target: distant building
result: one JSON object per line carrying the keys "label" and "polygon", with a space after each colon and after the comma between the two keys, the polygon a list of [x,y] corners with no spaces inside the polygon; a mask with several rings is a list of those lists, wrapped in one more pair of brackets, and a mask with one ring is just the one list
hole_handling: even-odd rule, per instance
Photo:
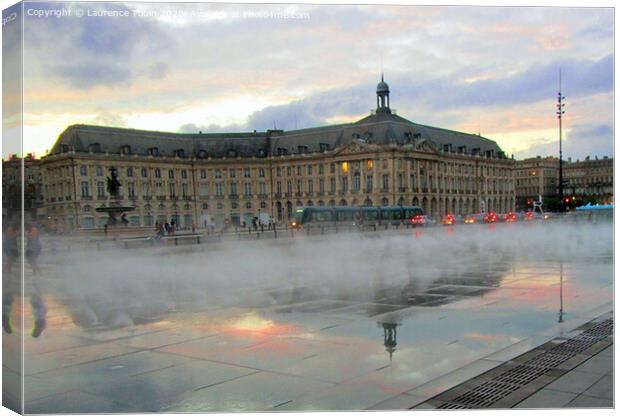
{"label": "distant building", "polygon": [[249,224],[252,217],[268,214],[280,222],[289,220],[296,206],[323,205],[417,205],[436,218],[446,213],[465,214],[480,211],[481,207],[499,212],[514,209],[515,191],[512,173],[515,161],[508,158],[495,142],[480,136],[417,124],[396,115],[389,105],[389,88],[382,78],[377,87],[377,108],[372,114],[354,123],[287,131],[271,130],[250,133],[182,134],[82,125],[69,126],[59,137],[49,154],[42,159],[46,214],[61,221],[70,228],[79,225],[83,228],[103,227],[107,217],[94,209],[108,202],[105,183],[110,166],[116,167],[122,184],[122,198],[137,208],[128,215],[131,225],[150,226],[156,221],[175,219],[182,227],[189,227],[193,221],[200,227],[213,220],[218,227],[228,220],[235,225],[243,221]]}
{"label": "distant building", "polygon": [[536,200],[541,196],[545,199],[554,199],[558,197],[559,169],[559,159],[554,157],[547,157],[543,158],[541,156],[516,161],[514,169],[515,190],[516,198],[516,206],[518,210],[526,210],[533,207],[532,202]]}
{"label": "distant building", "polygon": [[[563,161],[564,198],[570,198],[569,203],[573,204],[573,196],[577,204],[587,201],[598,203],[613,203],[613,158],[591,159],[587,156],[586,160],[573,162],[571,158]],[[559,159],[554,157],[547,157],[543,158],[539,157],[520,160],[516,162],[514,173],[517,209],[526,209],[532,207],[531,201],[537,200],[539,195],[549,202],[555,202],[559,196]]]}
{"label": "distant building", "polygon": [[574,196],[582,199],[591,200],[595,202],[604,204],[613,203],[613,158],[603,157],[602,159],[586,157],[586,160],[567,163],[563,172],[565,185],[564,195],[570,197]]}
{"label": "distant building", "polygon": [[[2,204],[4,221],[14,219],[19,216],[22,209],[22,191],[23,193],[23,200],[24,218],[26,221],[31,220],[41,220],[45,216],[43,208],[44,200],[42,188],[41,160],[36,158],[32,153],[22,159],[15,155],[10,156],[8,160],[3,160],[2,167],[2,177],[3,197]],[[24,180],[22,181],[22,172]]]}

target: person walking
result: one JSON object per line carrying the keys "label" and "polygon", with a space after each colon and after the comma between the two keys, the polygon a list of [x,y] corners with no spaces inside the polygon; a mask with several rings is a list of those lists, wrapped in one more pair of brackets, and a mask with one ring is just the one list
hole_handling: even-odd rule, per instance
{"label": "person walking", "polygon": [[25,226],[25,235],[27,240],[26,245],[26,259],[32,268],[34,274],[41,273],[37,263],[37,259],[40,254],[42,250],[39,231],[36,227],[29,223]]}
{"label": "person walking", "polygon": [[9,223],[6,227],[3,233],[3,243],[2,247],[3,253],[3,272],[10,273],[12,269],[12,266],[18,256],[17,237],[18,234],[15,225]]}

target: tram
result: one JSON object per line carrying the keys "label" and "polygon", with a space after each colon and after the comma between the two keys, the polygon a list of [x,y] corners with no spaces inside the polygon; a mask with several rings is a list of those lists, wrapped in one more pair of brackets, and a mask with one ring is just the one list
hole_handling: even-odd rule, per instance
{"label": "tram", "polygon": [[393,226],[407,225],[412,226],[417,224],[413,219],[422,217],[424,214],[421,208],[414,206],[384,206],[380,207],[372,206],[308,206],[306,207],[299,207],[295,209],[291,223],[292,228],[297,229],[312,226],[322,226],[326,227],[335,226],[341,224],[354,225],[358,227],[376,227],[388,225]]}

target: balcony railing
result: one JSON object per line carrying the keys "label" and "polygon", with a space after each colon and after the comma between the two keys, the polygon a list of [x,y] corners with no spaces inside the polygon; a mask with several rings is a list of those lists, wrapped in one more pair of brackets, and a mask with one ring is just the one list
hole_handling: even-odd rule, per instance
{"label": "balcony railing", "polygon": [[229,197],[230,200],[238,200],[239,198],[237,194],[230,194]]}
{"label": "balcony railing", "polygon": [[253,195],[252,197],[252,194],[244,194],[243,197],[243,199],[252,199]]}
{"label": "balcony railing", "polygon": [[156,196],[156,200],[163,201],[167,200],[166,199],[166,196],[163,196],[159,195],[161,196]]}
{"label": "balcony railing", "polygon": [[143,196],[142,199],[145,200],[152,200],[152,196]]}
{"label": "balcony railing", "polygon": [[82,195],[81,198],[83,200],[92,200],[93,198],[92,196],[88,195]]}

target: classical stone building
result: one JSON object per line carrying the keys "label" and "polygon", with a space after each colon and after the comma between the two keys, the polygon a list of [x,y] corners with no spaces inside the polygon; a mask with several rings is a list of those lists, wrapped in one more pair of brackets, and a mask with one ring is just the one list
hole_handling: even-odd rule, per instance
{"label": "classical stone building", "polygon": [[155,221],[174,218],[183,227],[195,222],[200,227],[213,220],[218,227],[228,218],[233,224],[268,215],[280,222],[287,221],[297,205],[417,205],[436,218],[446,213],[466,214],[480,211],[481,207],[499,212],[513,209],[515,201],[513,173],[514,160],[508,158],[495,142],[480,136],[417,124],[396,115],[389,107],[389,87],[382,79],[377,88],[377,108],[372,114],[354,123],[288,131],[276,130],[249,133],[183,134],[81,125],[69,126],[59,137],[50,154],[42,158],[45,204],[48,215],[65,222],[67,226],[103,227],[106,216],[95,212],[95,208],[107,203],[105,180],[110,166],[117,168],[122,186],[123,201],[137,207],[128,217],[132,225],[151,226]]}
{"label": "classical stone building", "polygon": [[22,205],[22,192],[23,194],[23,202],[24,218],[26,221],[33,220],[40,220],[44,219],[45,212],[43,208],[44,200],[42,189],[42,183],[41,160],[36,158],[33,154],[28,154],[25,158],[21,158],[15,155],[10,156],[7,160],[3,160],[2,167],[2,176],[3,198],[2,202],[3,212],[3,220],[6,221],[14,219],[21,215]]}
{"label": "classical stone building", "polygon": [[524,209],[532,207],[531,201],[536,200],[541,196],[546,199],[558,197],[559,158],[547,157],[543,158],[539,156],[538,157],[521,160],[516,161],[514,172],[516,200],[517,208]]}
{"label": "classical stone building", "polygon": [[613,158],[609,158],[605,156],[601,159],[588,157],[584,160],[567,163],[564,168],[563,174],[565,183],[564,195],[572,197],[573,196],[583,199],[588,199],[600,203],[608,204],[613,202]]}
{"label": "classical stone building", "polygon": [[[580,204],[589,201],[599,203],[613,203],[613,158],[604,157],[600,159],[587,157],[584,161],[563,160],[563,166],[564,196],[570,198],[570,205]],[[559,159],[554,157],[541,157],[537,157],[516,161],[514,172],[517,208],[531,208],[531,204],[528,205],[528,201],[537,200],[539,195],[549,201],[557,199],[559,195]],[[571,197],[577,197],[574,203]]]}

